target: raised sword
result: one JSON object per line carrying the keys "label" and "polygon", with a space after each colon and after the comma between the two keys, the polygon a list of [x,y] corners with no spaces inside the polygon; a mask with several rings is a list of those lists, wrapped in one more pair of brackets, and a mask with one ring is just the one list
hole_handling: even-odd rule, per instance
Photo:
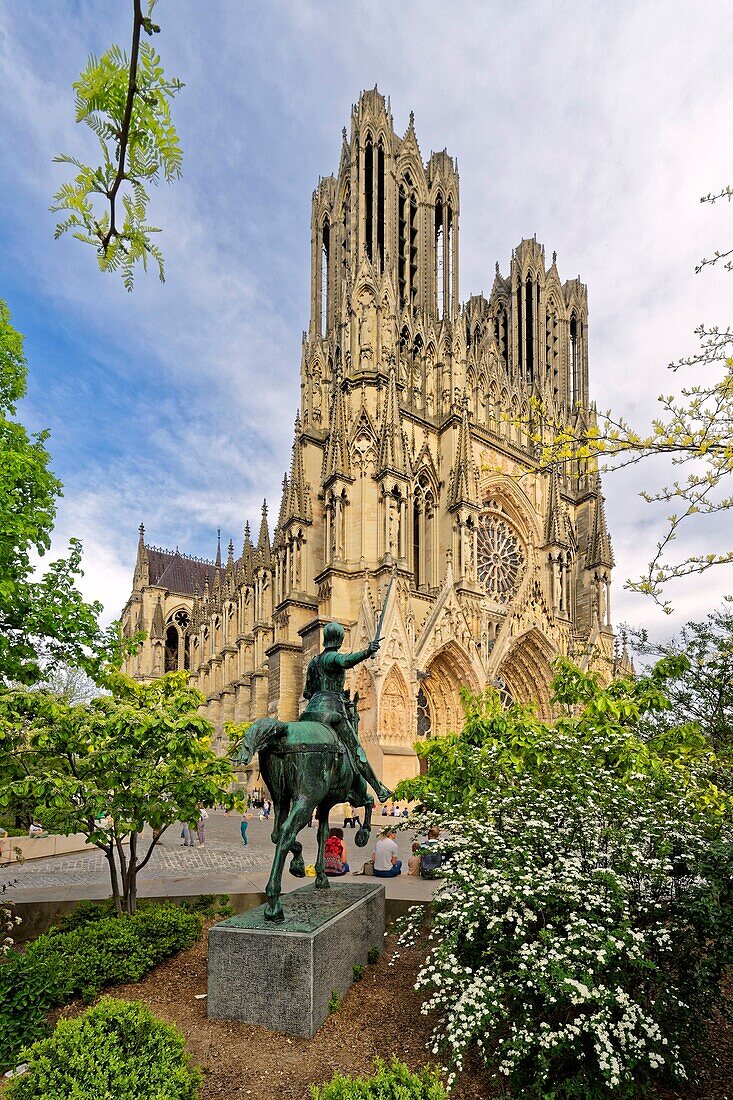
{"label": "raised sword", "polygon": [[381,641],[381,634],[387,607],[389,597],[394,580],[394,573],[390,579],[388,587],[386,591],[376,629],[375,635],[372,644],[376,643]]}

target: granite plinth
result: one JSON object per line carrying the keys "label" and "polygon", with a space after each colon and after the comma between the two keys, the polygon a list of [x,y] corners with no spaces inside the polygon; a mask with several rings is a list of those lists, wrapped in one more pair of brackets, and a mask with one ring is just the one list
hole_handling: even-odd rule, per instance
{"label": "granite plinth", "polygon": [[264,906],[226,920],[210,929],[208,944],[208,1017],[230,1019],[263,1026],[276,1032],[311,1038],[325,1021],[333,991],[342,997],[353,982],[353,965],[366,963],[370,947],[382,950],[385,927],[385,892],[383,884],[347,884],[332,884],[328,890],[316,890],[312,883],[281,897],[285,920],[277,925],[264,920]]}

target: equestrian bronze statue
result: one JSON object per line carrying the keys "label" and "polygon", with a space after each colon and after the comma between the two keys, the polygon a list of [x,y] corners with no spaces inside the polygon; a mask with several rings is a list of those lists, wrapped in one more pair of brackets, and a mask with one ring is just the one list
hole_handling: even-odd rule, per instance
{"label": "equestrian bronze statue", "polygon": [[383,803],[392,793],[381,784],[370,765],[358,736],[358,692],[352,701],[344,687],[346,671],[374,655],[379,647],[384,610],[374,639],[363,652],[339,653],[344,639],[343,626],[332,621],[323,630],[323,651],[309,661],[304,694],[309,703],[296,722],[283,722],[273,718],[263,718],[251,723],[233,758],[246,765],[258,752],[260,771],[273,799],[274,809],[272,840],[276,847],[266,891],[265,919],[280,923],[284,918],[280,897],[283,868],[287,854],[291,852],[290,873],[301,878],[306,873],[298,834],[311,820],[315,809],[318,825],[315,887],[326,888],[330,885],[324,866],[325,846],[329,831],[329,812],[334,805],[345,802],[364,807],[364,820],[355,837],[357,847],[364,847],[369,841],[374,800],[367,789],[371,787]]}

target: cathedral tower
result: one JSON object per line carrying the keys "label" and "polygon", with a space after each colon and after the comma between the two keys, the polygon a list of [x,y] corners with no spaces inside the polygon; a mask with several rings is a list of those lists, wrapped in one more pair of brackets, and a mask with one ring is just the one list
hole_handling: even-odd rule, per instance
{"label": "cathedral tower", "polygon": [[505,276],[497,263],[489,294],[459,300],[459,179],[456,164],[445,150],[422,160],[412,117],[403,136],[395,131],[389,102],[375,89],[363,93],[343,134],[338,175],[321,178],[312,198],[310,319],[302,340],[300,409],[272,541],[264,507],[256,546],[247,524],[241,555],[204,562],[146,546],[141,529],[133,592],[122,615],[125,630],[146,629],[149,638],[128,669],[139,677],[157,675],[169,667],[189,667],[217,727],[271,713],[289,721],[298,715],[307,660],[319,649],[322,624],[334,618],[344,625],[351,648],[362,648],[372,636],[390,578],[394,576],[379,654],[356,672],[351,688],[358,690],[362,739],[377,772],[389,786],[418,767],[413,741],[458,727],[461,720],[460,688],[498,684],[508,697],[536,702],[541,713],[549,714],[552,657],[561,652],[613,672],[613,635],[610,619],[611,550],[597,470],[581,460],[550,471],[540,468],[538,440],[567,423],[583,426],[589,419],[587,291],[579,280],[561,281],[554,254],[548,267],[543,246],[533,239],[518,243]]}

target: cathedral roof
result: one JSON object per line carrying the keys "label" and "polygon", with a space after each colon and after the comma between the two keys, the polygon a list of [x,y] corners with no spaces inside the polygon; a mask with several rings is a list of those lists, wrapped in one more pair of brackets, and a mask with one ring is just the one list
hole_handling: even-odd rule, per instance
{"label": "cathedral roof", "polygon": [[185,595],[192,595],[203,590],[206,578],[216,568],[213,562],[188,557],[177,550],[173,552],[154,547],[146,547],[149,569],[149,584],[165,588],[170,591]]}

